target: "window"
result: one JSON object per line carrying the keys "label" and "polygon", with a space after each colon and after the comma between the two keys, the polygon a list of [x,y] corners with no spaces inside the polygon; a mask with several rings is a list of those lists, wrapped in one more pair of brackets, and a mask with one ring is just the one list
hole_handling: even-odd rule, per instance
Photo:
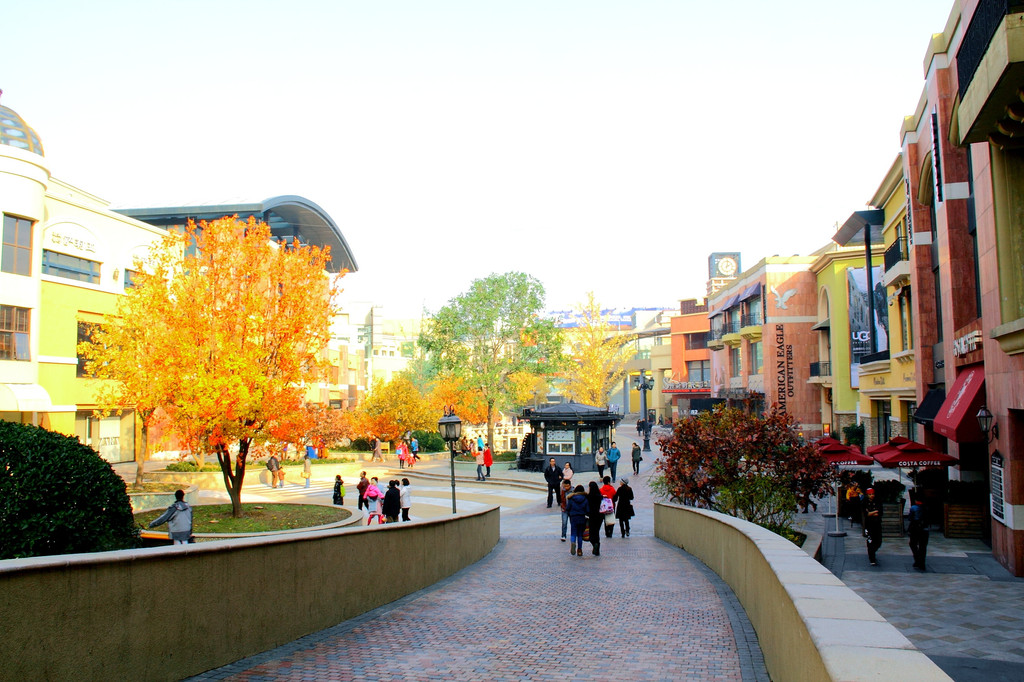
{"label": "window", "polygon": [[32,222],[27,219],[4,215],[2,242],[2,251],[0,251],[0,272],[27,276],[31,276],[32,228]]}
{"label": "window", "polygon": [[877,443],[884,443],[891,438],[890,424],[891,410],[891,403],[886,399],[885,401],[872,401],[876,403],[876,431],[878,439]]}
{"label": "window", "polygon": [[909,287],[905,287],[899,291],[898,299],[900,322],[902,337],[902,348],[904,351],[913,349],[913,326],[911,306],[911,291]]}
{"label": "window", "polygon": [[700,360],[698,361],[689,361],[686,363],[687,367],[687,377],[689,382],[706,382],[710,381],[710,360]]}
{"label": "window", "polygon": [[73,280],[95,284],[100,284],[100,263],[85,259],[43,249],[42,274],[55,276]]}
{"label": "window", "polygon": [[30,309],[4,305],[0,305],[0,360],[13,360],[26,361],[30,360],[29,349],[30,315]]}
{"label": "window", "polygon": [[133,288],[135,285],[135,279],[138,275],[138,271],[131,270],[129,269],[125,269],[124,274],[123,284],[125,289]]}
{"label": "window", "polygon": [[907,434],[907,438],[911,440],[917,440],[917,425],[914,419],[917,403],[912,401],[907,403],[907,420],[906,424]]}
{"label": "window", "polygon": [[762,342],[754,342],[750,344],[751,362],[751,374],[762,374],[763,370],[763,351]]}
{"label": "window", "polygon": [[732,378],[741,376],[742,369],[741,352],[741,348],[737,347],[730,350],[729,354],[730,358],[730,369]]}
{"label": "window", "polygon": [[[92,334],[98,325],[94,323],[78,321],[77,326],[77,344],[91,342],[92,338]],[[86,358],[78,348],[76,355],[78,362],[76,374],[77,378],[94,376],[85,371]]]}
{"label": "window", "polygon": [[708,332],[701,332],[697,333],[690,333],[685,335],[686,349],[691,350],[703,349],[707,348]]}

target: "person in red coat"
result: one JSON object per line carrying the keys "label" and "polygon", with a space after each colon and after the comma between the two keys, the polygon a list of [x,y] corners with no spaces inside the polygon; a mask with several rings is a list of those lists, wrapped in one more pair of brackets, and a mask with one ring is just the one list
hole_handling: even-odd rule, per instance
{"label": "person in red coat", "polygon": [[485,477],[490,479],[491,473],[491,467],[493,464],[493,458],[491,450],[489,445],[485,447],[483,455],[484,459],[484,464],[486,468],[486,472]]}

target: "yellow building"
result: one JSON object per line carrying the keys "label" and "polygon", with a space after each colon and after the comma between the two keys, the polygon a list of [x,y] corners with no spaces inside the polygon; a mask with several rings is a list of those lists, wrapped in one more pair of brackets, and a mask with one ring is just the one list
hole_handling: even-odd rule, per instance
{"label": "yellow building", "polygon": [[0,208],[4,219],[0,271],[0,419],[36,425],[78,437],[110,461],[128,461],[134,459],[134,416],[131,412],[102,419],[93,418],[95,380],[81,377],[77,343],[88,324],[100,322],[105,314],[114,312],[118,296],[130,285],[135,256],[143,256],[165,231],[114,212],[104,200],[50,176],[39,138],[23,119],[8,107],[0,107]]}
{"label": "yellow building", "polygon": [[860,366],[860,413],[869,418],[865,429],[866,445],[878,444],[898,435],[915,440],[917,428],[914,418],[916,407],[916,370],[912,322],[906,184],[904,180],[902,155],[897,157],[869,203],[884,212],[882,239],[885,247],[882,262],[882,283],[886,293],[884,313],[888,318],[888,357]]}

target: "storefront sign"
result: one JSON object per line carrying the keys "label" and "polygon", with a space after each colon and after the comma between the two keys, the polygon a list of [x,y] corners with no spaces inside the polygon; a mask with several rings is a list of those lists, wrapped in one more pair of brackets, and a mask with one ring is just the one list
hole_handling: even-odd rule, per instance
{"label": "storefront sign", "polygon": [[710,381],[673,381],[666,379],[663,384],[663,392],[681,393],[700,392],[702,393],[709,392],[711,387]]}
{"label": "storefront sign", "polygon": [[992,517],[1005,525],[1004,510],[1003,458],[996,450],[991,456],[990,494],[991,506],[991,513]]}
{"label": "storefront sign", "polygon": [[44,230],[43,247],[45,249],[88,258],[94,260],[97,249],[97,241],[92,232],[80,225],[72,223],[59,223],[50,226]]}
{"label": "storefront sign", "polygon": [[793,370],[793,345],[785,343],[785,330],[783,324],[775,324],[776,392],[776,398],[780,411],[786,412],[788,399],[795,397],[795,380]]}
{"label": "storefront sign", "polygon": [[980,330],[974,330],[954,340],[953,345],[953,353],[955,357],[963,357],[979,348],[982,344],[982,334]]}

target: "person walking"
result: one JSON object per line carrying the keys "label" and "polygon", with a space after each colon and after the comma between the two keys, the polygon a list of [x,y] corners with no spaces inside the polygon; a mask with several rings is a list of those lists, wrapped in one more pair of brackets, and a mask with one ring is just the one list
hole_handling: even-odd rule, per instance
{"label": "person walking", "polygon": [[846,491],[846,502],[845,511],[848,519],[852,525],[862,521],[862,494],[858,484],[855,482],[851,482]]}
{"label": "person walking", "polygon": [[639,437],[643,435],[643,421],[642,419],[638,419],[636,423],[636,428],[637,436]]}
{"label": "person walking", "polygon": [[915,490],[915,494],[911,498],[911,504],[908,515],[909,523],[908,529],[909,543],[914,559],[913,567],[922,571],[926,571],[926,556],[929,534],[927,527],[924,504],[921,493]]}
{"label": "person walking", "polygon": [[334,484],[333,497],[333,504],[338,505],[343,505],[345,492],[343,481],[340,475],[336,475],[336,479]]}
{"label": "person walking", "polygon": [[642,461],[642,452],[639,444],[635,443],[632,446],[631,456],[634,475],[639,475],[640,464]]}
{"label": "person walking", "polygon": [[619,521],[621,538],[630,536],[630,520],[635,514],[632,502],[634,498],[634,493],[628,484],[629,479],[625,477],[620,481],[619,487],[616,491],[613,499],[616,505],[615,512],[615,516]]}
{"label": "person walking", "polygon": [[491,474],[491,468],[493,464],[493,455],[490,446],[486,445],[484,449],[483,455],[484,463],[486,470],[485,478],[490,478]]}
{"label": "person walking", "polygon": [[382,453],[382,444],[380,439],[375,435],[372,442],[373,452],[372,457],[372,461],[378,461],[383,462],[384,460]]}
{"label": "person walking", "polygon": [[[266,464],[266,467],[268,471],[270,487],[273,488],[277,487],[277,483],[279,479],[278,473],[281,467],[280,462],[276,455],[272,453]],[[283,487],[283,479],[281,482],[281,487]]]}
{"label": "person walking", "polygon": [[574,473],[570,462],[566,461],[564,465],[562,472],[562,478],[571,482]]}
{"label": "person walking", "polygon": [[486,481],[484,474],[484,454],[482,449],[478,449],[475,455],[475,460],[477,467],[477,481]]}
{"label": "person walking", "polygon": [[371,525],[375,518],[379,524],[384,523],[382,508],[382,495],[380,489],[375,483],[378,479],[374,478],[370,482],[366,489],[367,521],[367,525]]}
{"label": "person walking", "polygon": [[365,507],[369,512],[369,503],[366,497],[366,495],[369,485],[369,481],[366,476],[366,471],[360,471],[360,478],[357,484],[358,500],[357,510],[361,510]]}
{"label": "person walking", "polygon": [[408,478],[403,478],[400,490],[401,505],[402,521],[405,522],[411,521],[410,515],[411,503],[411,486]]}
{"label": "person walking", "polygon": [[589,540],[592,545],[593,556],[600,556],[601,532],[601,526],[603,523],[603,514],[601,511],[601,502],[604,498],[596,481],[589,482],[589,490],[587,494],[588,510]]}
{"label": "person walking", "polygon": [[582,485],[578,485],[566,498],[566,508],[571,529],[570,540],[570,555],[583,557],[583,537],[587,522],[587,515],[589,506],[587,496]]}
{"label": "person walking", "polygon": [[863,514],[863,527],[866,538],[869,563],[873,566],[878,566],[876,553],[882,543],[882,503],[876,499],[874,488],[867,488],[866,497],[862,504]]}
{"label": "person walking", "polygon": [[303,471],[302,475],[305,480],[305,488],[309,489],[311,484],[312,460],[308,451],[303,460]]}
{"label": "person walking", "polygon": [[557,495],[559,504],[561,511],[561,541],[565,542],[567,534],[567,529],[569,518],[566,502],[568,497],[572,491],[571,483],[563,479],[559,485],[559,489]]}
{"label": "person walking", "polygon": [[153,528],[167,523],[170,541],[176,545],[188,543],[192,535],[193,515],[191,507],[184,500],[184,491],[178,488],[175,492],[175,500],[161,516],[149,523],[148,527]]}
{"label": "person walking", "polygon": [[596,454],[595,452],[594,459],[599,478],[603,480],[604,472],[608,462],[607,455],[603,446],[599,446]]}
{"label": "person walking", "polygon": [[406,458],[406,446],[405,442],[400,440],[396,445],[396,454],[398,458],[399,462],[399,468],[400,470],[405,468]]}
{"label": "person walking", "polygon": [[416,461],[420,460],[419,453],[419,445],[418,440],[414,435],[411,440],[410,446],[406,453],[411,455],[410,467]]}
{"label": "person walking", "polygon": [[604,517],[604,525],[605,535],[608,539],[612,537],[615,523],[614,506],[614,498],[616,490],[611,484],[610,476],[603,477],[603,484],[599,489],[602,496],[601,506],[600,510]]}
{"label": "person walking", "polygon": [[479,435],[476,440],[476,450],[478,451],[482,451],[484,447],[484,440],[482,436],[483,435]]}
{"label": "person walking", "polygon": [[617,479],[617,464],[621,457],[621,452],[617,447],[616,443],[612,442],[611,447],[607,453],[607,461],[612,482],[615,483]]}
{"label": "person walking", "polygon": [[394,523],[398,522],[401,511],[401,494],[398,480],[390,480],[388,484],[388,488],[383,497],[382,504],[382,512],[387,523]]}
{"label": "person walking", "polygon": [[548,466],[544,470],[543,474],[547,484],[548,489],[547,500],[547,508],[552,508],[553,498],[559,493],[559,485],[563,478],[561,469],[557,467],[555,458],[550,458]]}

